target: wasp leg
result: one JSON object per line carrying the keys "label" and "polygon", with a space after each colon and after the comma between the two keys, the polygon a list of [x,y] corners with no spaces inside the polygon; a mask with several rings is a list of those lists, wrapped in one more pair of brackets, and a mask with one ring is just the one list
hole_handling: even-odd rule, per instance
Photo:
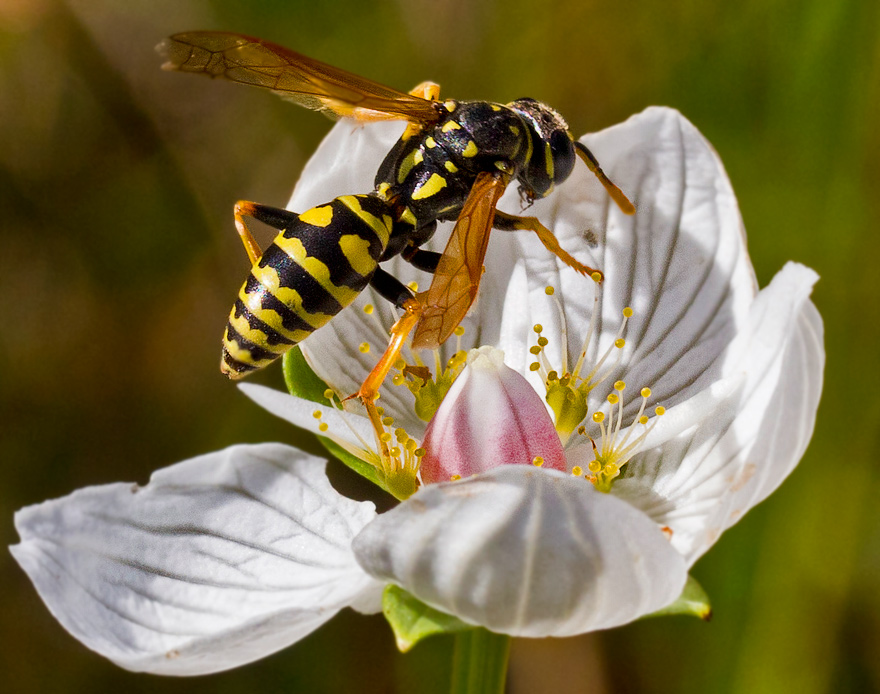
{"label": "wasp leg", "polygon": [[235,224],[251,263],[256,264],[262,255],[262,251],[245,223],[244,216],[250,217],[279,230],[287,229],[297,218],[296,214],[287,210],[272,207],[248,201],[238,201],[234,207],[234,214]]}
{"label": "wasp leg", "polygon": [[393,303],[405,312],[390,330],[391,338],[384,354],[362,384],[358,392],[350,397],[356,397],[364,404],[376,434],[383,457],[388,457],[388,449],[381,437],[385,430],[375,403],[379,389],[392,367],[399,358],[404,343],[421,316],[423,308],[421,303],[415,298],[410,290],[398,280],[379,267],[374,274],[370,283],[379,294]]}
{"label": "wasp leg", "polygon": [[562,248],[554,234],[544,226],[534,217],[519,217],[496,210],[493,226],[498,229],[505,231],[528,230],[535,232],[547,250],[555,255],[564,263],[583,275],[588,275],[599,283],[605,278],[601,271],[582,264]]}
{"label": "wasp leg", "polygon": [[440,86],[436,83],[429,81],[424,81],[412,89],[409,94],[413,96],[417,96],[428,100],[435,101],[439,100],[440,90]]}
{"label": "wasp leg", "polygon": [[428,251],[410,247],[406,249],[401,253],[401,257],[416,268],[431,273],[435,272],[443,254],[438,252]]}
{"label": "wasp leg", "polygon": [[[431,101],[435,101],[439,100],[440,90],[440,86],[434,82],[424,81],[409,91],[409,95],[420,97]],[[409,122],[402,138],[405,140],[422,132],[423,128],[422,124]]]}

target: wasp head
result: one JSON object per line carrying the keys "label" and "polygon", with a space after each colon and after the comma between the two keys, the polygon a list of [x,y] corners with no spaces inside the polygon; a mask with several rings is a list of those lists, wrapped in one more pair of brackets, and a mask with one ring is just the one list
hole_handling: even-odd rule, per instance
{"label": "wasp head", "polygon": [[576,158],[573,143],[567,124],[560,114],[547,105],[530,98],[522,98],[510,103],[508,107],[520,116],[525,123],[531,140],[530,155],[524,163],[518,175],[520,183],[520,192],[528,199],[540,198],[549,194],[555,185],[567,179],[573,169]]}

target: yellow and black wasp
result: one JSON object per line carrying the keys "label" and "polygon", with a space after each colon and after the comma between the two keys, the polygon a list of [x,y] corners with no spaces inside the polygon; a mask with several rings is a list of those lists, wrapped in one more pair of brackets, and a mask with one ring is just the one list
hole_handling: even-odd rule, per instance
{"label": "yellow and black wasp", "polygon": [[[547,105],[526,97],[504,105],[481,101],[439,100],[439,86],[427,82],[406,94],[307,57],[270,42],[234,33],[198,31],[173,35],[159,46],[168,59],[163,68],[212,76],[267,89],[309,108],[366,121],[396,119],[408,121],[407,129],[378,168],[373,192],[342,196],[299,214],[243,200],[235,205],[235,223],[253,266],[232,309],[223,341],[222,371],[233,380],[264,367],[330,320],[369,285],[404,312],[392,329],[389,347],[357,393],[379,431],[378,416],[373,400],[413,328],[413,348],[435,348],[452,334],[476,298],[491,228],[535,231],[548,250],[578,272],[601,280],[601,273],[580,263],[561,248],[553,233],[533,217],[518,217],[496,210],[496,204],[510,181],[517,180],[524,201],[542,198],[571,174],[577,156],[582,159],[625,213],[632,214],[635,207],[605,175],[591,152],[572,137],[563,118]],[[398,254],[416,267],[434,274],[430,288],[418,296],[378,265]],[[265,251],[260,251],[243,218],[253,218],[281,231]],[[432,237],[438,221],[457,221],[443,254],[419,248]]]}

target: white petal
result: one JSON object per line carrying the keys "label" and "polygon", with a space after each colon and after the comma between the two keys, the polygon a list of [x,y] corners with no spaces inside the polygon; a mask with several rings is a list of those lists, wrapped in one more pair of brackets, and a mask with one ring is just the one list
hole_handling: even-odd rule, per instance
{"label": "white petal", "polygon": [[156,472],[146,487],[122,483],[83,489],[67,497],[24,509],[15,516],[22,543],[10,548],[56,618],[83,644],[130,670],[175,675],[193,675],[221,671],[264,657],[304,637],[347,605],[374,606],[380,585],[362,571],[352,556],[351,538],[376,515],[371,503],[356,503],[337,494],[325,477],[323,461],[279,444],[235,447],[189,460]]}
{"label": "white petal", "polygon": [[[240,390],[255,402],[274,415],[304,429],[323,436],[328,436],[344,445],[347,449],[358,453],[357,458],[366,459],[366,452],[375,449],[373,429],[367,418],[351,412],[343,412],[333,407],[323,405],[289,395],[271,388],[255,384],[239,384]],[[321,431],[319,427],[321,423],[326,423],[328,427],[327,431]],[[320,419],[314,416],[315,411],[321,413]]]}
{"label": "white petal", "polygon": [[367,526],[354,542],[355,555],[369,573],[398,584],[429,605],[496,632],[528,637],[565,636],[620,625],[660,608],[677,598],[687,577],[683,561],[653,521],[621,500],[596,491],[587,481],[562,473],[525,466],[506,466],[464,481],[429,486]]}
{"label": "white petal", "polygon": [[618,481],[613,490],[649,514],[656,522],[673,528],[673,543],[692,563],[752,506],[772,492],[798,462],[812,433],[821,387],[824,354],[821,343],[821,320],[807,297],[817,276],[810,270],[790,262],[754,302],[748,326],[721,359],[720,371],[730,377],[740,375],[742,385],[708,416],[662,446],[637,457],[630,463],[629,478]]}
{"label": "white petal", "polygon": [[[593,355],[606,349],[615,339],[624,306],[631,306],[636,313],[628,324],[622,362],[608,383],[620,378],[637,387],[650,386],[656,400],[671,408],[713,380],[710,368],[747,316],[756,288],[735,196],[717,154],[692,124],[673,109],[651,108],[616,126],[583,138],[613,180],[631,197],[638,209],[633,218],[622,215],[587,168],[577,165],[570,179],[555,192],[529,209],[556,233],[562,245],[580,259],[601,268],[607,276],[600,293],[599,338],[592,341]],[[541,323],[550,342],[546,349],[554,365],[560,365],[559,321],[553,300],[543,295],[544,285],[552,283],[565,307],[570,355],[578,355],[594,305],[592,283],[563,267],[526,233],[501,235],[517,239],[528,271],[527,286],[516,290],[517,301],[506,305],[500,334],[535,343],[528,333],[533,323]],[[596,249],[589,249],[583,237],[588,231],[596,236]],[[510,364],[516,368],[515,352],[502,340]],[[594,408],[606,394],[596,389]],[[498,272],[489,258],[486,275]],[[639,404],[633,400],[626,413],[631,416]],[[523,369],[531,358],[523,352]]]}

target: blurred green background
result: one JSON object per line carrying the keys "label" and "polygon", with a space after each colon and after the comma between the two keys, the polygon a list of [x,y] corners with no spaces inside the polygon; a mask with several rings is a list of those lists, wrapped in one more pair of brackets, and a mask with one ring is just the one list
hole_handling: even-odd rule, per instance
{"label": "blurred green background", "polygon": [[[607,633],[567,640],[516,642],[509,692],[799,692],[880,692],[880,522],[878,365],[880,225],[880,5],[876,0],[774,0],[650,2],[450,0],[237,3],[230,0],[0,0],[0,386],[0,541],[14,543],[13,510],[84,486],[120,480],[144,482],[155,468],[236,442],[285,441],[318,451],[318,445],[246,401],[217,371],[219,339],[231,299],[248,265],[232,224],[232,205],[239,197],[283,206],[304,163],[331,123],[255,90],[162,72],[152,47],[167,34],[189,29],[227,29],[261,36],[402,89],[433,78],[448,96],[507,101],[527,94],[557,106],[577,134],[606,127],[653,103],[675,106],[694,122],[719,150],[737,191],[761,285],[790,258],[814,267],[822,277],[813,298],[825,320],[828,366],[815,438],[801,465],[777,493],[724,536],[693,571],[714,600],[715,619],[709,624],[681,617],[639,623]],[[128,674],[81,647],[53,620],[8,554],[1,554],[0,669],[7,692],[443,692],[446,688],[450,642],[437,638],[400,657],[381,618],[345,613],[293,648],[237,671],[186,681]],[[277,367],[259,378],[280,386]]]}

